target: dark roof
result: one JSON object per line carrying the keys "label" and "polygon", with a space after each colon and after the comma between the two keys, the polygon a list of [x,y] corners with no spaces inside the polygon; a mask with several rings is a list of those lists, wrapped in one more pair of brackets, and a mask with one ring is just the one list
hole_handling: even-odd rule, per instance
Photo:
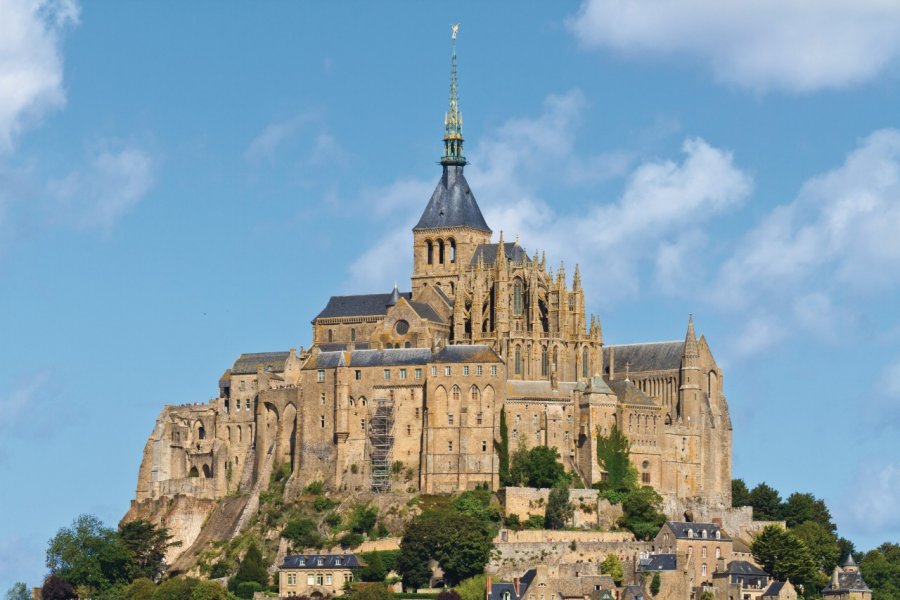
{"label": "dark roof", "polygon": [[772,596],[777,596],[780,592],[784,585],[784,582],[780,581],[773,581],[765,591],[762,595],[763,597]]}
{"label": "dark roof", "polygon": [[[729,540],[726,533],[718,525],[711,523],[683,522],[667,521],[667,525],[671,528],[675,535],[679,539],[703,539],[702,534],[703,530],[707,532],[707,539],[716,539],[716,532],[720,532],[720,539],[725,540]],[[689,538],[688,531],[693,530],[693,537]]]}
{"label": "dark roof", "polygon": [[536,569],[530,569],[519,579],[519,594],[516,594],[514,583],[501,582],[497,583],[492,583],[489,595],[489,600],[503,600],[504,592],[509,591],[510,600],[519,600],[525,597],[529,586],[536,576]]}
{"label": "dark roof", "polygon": [[426,303],[409,301],[409,303],[413,309],[421,318],[437,323],[445,323],[445,321],[435,310],[432,306]]}
{"label": "dark roof", "polygon": [[637,585],[629,585],[624,587],[621,596],[621,600],[644,600],[644,590],[643,586]]}
{"label": "dark roof", "polygon": [[453,345],[445,346],[436,353],[431,361],[441,363],[478,362],[501,362],[499,357],[490,346],[484,345],[470,345]]}
{"label": "dark roof", "polygon": [[241,354],[235,362],[231,370],[232,375],[240,375],[253,374],[257,373],[257,364],[262,364],[264,370],[272,372],[283,372],[285,364],[291,352],[280,352],[248,353]]}
{"label": "dark roof", "polygon": [[676,570],[676,554],[656,554],[642,560],[640,567],[642,571],[669,571]]}
{"label": "dark roof", "polygon": [[454,304],[440,286],[435,285],[431,287],[445,302],[448,306],[452,306]]}
{"label": "dark roof", "polygon": [[724,573],[734,575],[759,576],[768,577],[767,573],[750,562],[741,560],[736,560],[728,563]]}
{"label": "dark roof", "polygon": [[227,369],[219,379],[219,383],[220,387],[228,387],[230,384],[230,378],[232,373],[231,369]]}
{"label": "dark roof", "polygon": [[851,551],[851,553],[849,553],[842,566],[847,567],[853,567],[857,566],[857,564],[853,556]]}
{"label": "dark roof", "polygon": [[655,405],[653,401],[643,391],[638,388],[628,379],[609,380],[608,385],[618,398],[620,402],[630,404]]}
{"label": "dark roof", "polygon": [[[356,316],[372,316],[385,315],[392,299],[392,293],[385,293],[381,294],[373,294],[342,296],[332,296],[324,309],[314,319],[347,317]],[[409,301],[412,292],[404,292],[399,295]]]}
{"label": "dark roof", "polygon": [[338,351],[334,352],[320,352],[307,362],[305,369],[326,369],[341,366],[361,367],[374,366],[399,366],[425,364],[431,360],[432,354],[429,348],[399,348],[397,349],[373,350],[356,350],[349,352]]}
{"label": "dark roof", "polygon": [[[492,265],[497,260],[499,244],[482,244],[477,246],[471,260],[471,265],[476,265],[480,257],[486,265]],[[504,253],[508,261],[523,262],[530,262],[530,259],[524,249],[515,242],[504,243]]]}
{"label": "dark roof", "polygon": [[462,166],[445,165],[443,169],[443,173],[433,194],[414,230],[456,227],[469,227],[491,233],[464,176]]}
{"label": "dark roof", "polygon": [[[331,568],[353,568],[365,565],[355,554],[301,554],[286,556],[283,563],[279,568],[284,569],[303,569],[308,568],[312,569]],[[322,565],[319,564],[319,559],[322,559]]]}
{"label": "dark roof", "polygon": [[870,591],[870,589],[863,579],[861,574],[857,571],[852,572],[838,572],[838,587],[834,588],[831,583],[821,591],[824,594],[832,594],[849,591]]}
{"label": "dark roof", "polygon": [[622,345],[604,346],[604,362],[607,374],[609,370],[609,352],[611,348],[615,348],[615,367],[616,373],[625,373],[627,364],[630,372],[638,372],[679,369],[681,365],[684,341],[669,341]]}

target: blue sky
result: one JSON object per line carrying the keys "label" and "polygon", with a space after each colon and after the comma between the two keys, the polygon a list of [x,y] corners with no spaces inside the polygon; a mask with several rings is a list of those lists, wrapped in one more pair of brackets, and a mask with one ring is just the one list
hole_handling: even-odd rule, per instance
{"label": "blue sky", "polygon": [[163,404],[205,401],[216,393],[217,378],[239,353],[309,346],[310,321],[332,293],[389,291],[394,281],[408,282],[413,225],[438,179],[442,117],[447,103],[450,23],[461,22],[458,51],[469,180],[490,225],[556,264],[581,264],[589,310],[600,315],[607,343],[681,338],[690,312],[722,365],[734,428],[734,474],[752,485],[764,480],[783,492],[809,491],[828,500],[842,533],[864,549],[900,538],[900,314],[900,9],[874,0],[852,3],[761,0],[741,9],[688,0],[636,4],[615,0],[556,3],[299,3],[270,5],[200,2],[174,10],[158,4],[0,0],[0,406],[0,589],[17,580],[39,583],[46,540],[80,513],[93,513],[113,525],[129,508],[144,443]]}

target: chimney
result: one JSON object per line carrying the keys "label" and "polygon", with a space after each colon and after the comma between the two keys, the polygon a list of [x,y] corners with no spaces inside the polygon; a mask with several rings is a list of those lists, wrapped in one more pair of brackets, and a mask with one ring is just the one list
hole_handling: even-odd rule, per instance
{"label": "chimney", "polygon": [[514,584],[514,589],[517,597],[521,596],[520,595],[520,581],[519,577],[515,577],[513,582]]}
{"label": "chimney", "polygon": [[615,377],[615,348],[611,346],[609,349],[608,357],[609,365],[609,379],[614,381]]}
{"label": "chimney", "polygon": [[486,600],[490,600],[491,598],[492,580],[491,575],[487,575],[486,580]]}

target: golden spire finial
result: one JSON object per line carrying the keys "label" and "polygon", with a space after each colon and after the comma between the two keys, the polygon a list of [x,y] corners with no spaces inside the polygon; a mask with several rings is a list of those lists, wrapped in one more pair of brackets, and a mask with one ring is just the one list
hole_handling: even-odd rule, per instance
{"label": "golden spire finial", "polygon": [[456,23],[451,26],[452,32],[452,40],[456,40],[457,35],[459,28],[460,23]]}

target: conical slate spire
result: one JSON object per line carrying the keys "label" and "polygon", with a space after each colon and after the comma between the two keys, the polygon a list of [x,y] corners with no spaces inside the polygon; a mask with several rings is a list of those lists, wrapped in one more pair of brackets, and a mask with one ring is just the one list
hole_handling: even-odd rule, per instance
{"label": "conical slate spire", "polygon": [[463,153],[463,145],[462,128],[463,122],[458,103],[456,55],[455,45],[459,24],[454,24],[452,28],[452,48],[450,94],[449,105],[444,121],[445,131],[443,139],[444,149],[441,164],[446,166],[450,165],[463,166],[467,163]]}
{"label": "conical slate spire", "polygon": [[395,281],[391,295],[387,304],[388,307],[395,306],[399,302],[400,296],[399,290],[397,285]]}

